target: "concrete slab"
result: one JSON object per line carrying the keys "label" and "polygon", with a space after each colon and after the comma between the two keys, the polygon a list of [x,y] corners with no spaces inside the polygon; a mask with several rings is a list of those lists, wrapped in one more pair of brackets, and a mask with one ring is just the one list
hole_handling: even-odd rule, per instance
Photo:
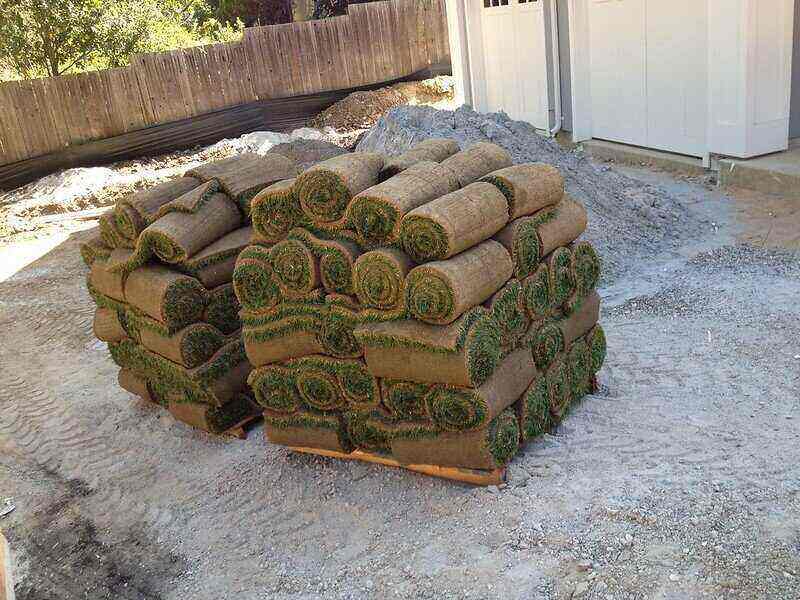
{"label": "concrete slab", "polygon": [[800,139],[791,140],[787,151],[753,159],[723,159],[719,160],[720,185],[726,187],[735,187],[753,190],[768,194],[780,195],[800,200]]}
{"label": "concrete slab", "polygon": [[581,143],[586,151],[595,160],[607,162],[612,162],[639,167],[649,167],[683,175],[694,176],[702,176],[707,172],[702,163],[702,159],[623,144],[597,140],[590,140]]}

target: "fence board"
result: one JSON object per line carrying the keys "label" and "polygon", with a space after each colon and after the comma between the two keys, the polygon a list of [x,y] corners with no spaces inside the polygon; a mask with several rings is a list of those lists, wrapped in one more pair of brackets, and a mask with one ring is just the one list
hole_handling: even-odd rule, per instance
{"label": "fence board", "polygon": [[365,86],[398,79],[447,60],[449,53],[444,0],[422,3],[415,0],[388,0],[350,6],[346,15],[323,20],[246,29],[241,42],[134,55],[129,67],[31,81],[0,83],[0,166],[75,147],[81,144],[255,102]]}

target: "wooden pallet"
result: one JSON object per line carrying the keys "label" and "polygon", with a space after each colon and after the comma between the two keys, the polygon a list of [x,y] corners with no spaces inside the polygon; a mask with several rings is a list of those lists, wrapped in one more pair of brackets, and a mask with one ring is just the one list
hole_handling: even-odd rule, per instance
{"label": "wooden pallet", "polygon": [[310,454],[347,460],[358,460],[364,462],[374,463],[407,470],[435,477],[481,486],[500,485],[506,481],[506,469],[502,468],[489,471],[485,470],[451,467],[445,467],[434,465],[414,465],[402,464],[390,458],[357,450],[348,454],[328,450],[300,447],[288,447],[294,452]]}
{"label": "wooden pallet", "polygon": [[11,568],[11,557],[7,542],[1,532],[0,534],[0,600],[14,600],[14,587]]}

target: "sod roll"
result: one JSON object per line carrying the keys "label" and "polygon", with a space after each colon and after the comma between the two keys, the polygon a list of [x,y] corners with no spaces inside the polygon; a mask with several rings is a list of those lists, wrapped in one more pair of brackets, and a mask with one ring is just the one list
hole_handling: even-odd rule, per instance
{"label": "sod roll", "polygon": [[307,170],[298,177],[295,185],[301,208],[308,219],[317,226],[339,228],[345,225],[345,212],[351,199],[356,195],[377,183],[384,161],[382,155],[371,153],[351,153],[337,156],[321,162]]}
{"label": "sod roll", "polygon": [[537,375],[531,384],[516,404],[515,408],[520,429],[521,441],[527,442],[536,438],[550,430],[552,424],[550,412],[551,403],[550,390],[545,376]]}
{"label": "sod roll", "polygon": [[220,348],[205,364],[187,371],[191,381],[195,382],[198,388],[210,396],[213,405],[222,406],[240,394],[248,392],[247,385],[248,377],[253,368],[247,359],[242,342],[238,336],[230,336],[227,343]]}
{"label": "sod roll", "polygon": [[542,324],[533,335],[531,343],[531,350],[537,366],[539,369],[544,370],[548,368],[564,350],[566,346],[563,333],[556,320]]}
{"label": "sod roll", "polygon": [[156,399],[152,396],[149,384],[144,380],[131,371],[123,368],[118,372],[118,385],[124,390],[149,402],[156,402]]}
{"label": "sod roll", "polygon": [[540,163],[526,163],[505,168],[495,171],[484,177],[482,181],[495,185],[506,197],[508,204],[509,219],[513,220],[523,216],[530,215],[546,207],[557,204],[562,198],[564,194],[564,181],[559,171],[553,166]]}
{"label": "sod roll", "polygon": [[502,245],[492,240],[488,240],[446,260],[433,262],[417,267],[410,272],[406,280],[405,300],[407,309],[412,316],[427,323],[443,325],[453,322],[462,314],[474,306],[481,304],[494,294],[510,278],[513,271],[513,264],[510,256]]}
{"label": "sod roll", "polygon": [[125,302],[125,283],[126,277],[124,273],[111,271],[111,256],[107,259],[103,259],[97,258],[91,266],[88,278],[88,282],[90,286],[100,293],[121,302]]}
{"label": "sod roll", "polygon": [[232,157],[193,168],[186,173],[205,182],[213,180],[217,180],[225,193],[238,204],[242,211],[247,215],[250,210],[250,202],[257,193],[266,187],[278,181],[294,178],[297,174],[297,167],[293,160],[279,154],[272,153],[262,156],[250,153],[244,153]]}
{"label": "sod roll", "polygon": [[449,467],[491,470],[503,467],[508,464],[519,449],[520,441],[520,432],[517,418],[513,410],[509,409],[502,412],[486,426],[476,431],[461,433],[446,432],[434,437],[407,438],[398,436],[391,439],[391,451],[394,458],[403,464],[430,464]]}
{"label": "sod roll", "polygon": [[566,318],[561,319],[555,322],[560,330],[563,337],[563,342],[565,347],[570,346],[574,341],[588,333],[597,323],[599,319],[600,305],[600,297],[596,292],[592,292],[581,305],[580,309]]}
{"label": "sod roll", "polygon": [[518,347],[527,333],[531,322],[526,309],[522,283],[518,280],[512,279],[491,298],[488,305],[492,315],[499,328],[501,348],[507,352]]}
{"label": "sod roll", "polygon": [[464,431],[477,429],[487,424],[504,410],[516,402],[528,387],[537,373],[531,353],[528,348],[519,348],[504,358],[489,379],[477,389],[460,388],[436,384],[426,397],[427,413],[436,426],[445,431]]}
{"label": "sod roll", "polygon": [[237,331],[241,328],[241,324],[239,314],[241,307],[236,296],[233,284],[224,284],[208,291],[206,305],[203,315],[203,320],[215,327],[223,333],[229,335]]}
{"label": "sod roll", "polygon": [[181,263],[191,258],[201,250],[231,232],[241,227],[243,219],[238,208],[223,194],[215,193],[193,213],[175,212],[167,214],[150,225],[142,232],[137,245],[137,254],[142,255],[144,251],[143,246],[147,247],[162,261],[169,264]]}
{"label": "sod roll", "polygon": [[405,251],[415,262],[422,263],[433,260],[443,260],[455,255],[489,238],[503,228],[507,222],[507,204],[503,195],[492,185],[485,183],[475,183],[464,188],[441,197],[411,211],[403,217],[400,227],[400,240]]}
{"label": "sod roll", "polygon": [[455,140],[443,138],[430,138],[417,143],[401,154],[387,159],[381,174],[382,179],[388,179],[397,175],[422,162],[440,163],[460,151],[460,147]]}
{"label": "sod roll", "polygon": [[253,391],[258,404],[274,414],[288,415],[296,413],[303,405],[302,400],[296,386],[295,372],[291,369],[278,365],[271,365],[254,368],[248,378],[248,384]]}
{"label": "sod roll", "polygon": [[572,390],[569,367],[566,359],[562,357],[555,361],[548,369],[546,373],[546,379],[549,390],[549,394],[551,402],[550,409],[550,415],[554,425],[560,423],[566,415],[572,400]]}
{"label": "sod roll", "polygon": [[431,384],[428,384],[390,379],[382,379],[381,384],[381,397],[383,405],[393,418],[400,420],[418,420],[427,418],[425,399],[431,388]]}
{"label": "sod roll", "polygon": [[209,245],[189,259],[177,265],[178,269],[196,278],[208,289],[232,282],[237,258],[242,251],[248,246],[253,233],[252,227],[242,227],[231,232]]}
{"label": "sod roll", "polygon": [[425,383],[442,383],[464,387],[476,387],[484,383],[495,370],[501,359],[500,328],[489,312],[482,307],[477,307],[447,326],[436,326],[414,320],[403,320],[380,323],[367,323],[356,326],[354,334],[364,348],[364,355],[371,372],[377,377]]}
{"label": "sod roll", "polygon": [[195,428],[214,434],[221,434],[237,426],[260,413],[247,394],[238,394],[222,406],[209,406],[185,402],[169,402],[168,407],[169,412],[178,420]]}
{"label": "sod roll", "polygon": [[273,271],[273,279],[280,289],[284,297],[292,299],[309,293],[320,285],[319,262],[311,249],[302,241],[294,239],[288,239],[275,244],[270,251],[270,260]]}
{"label": "sod roll", "polygon": [[164,325],[172,334],[190,324],[201,320],[207,301],[207,292],[200,282],[193,278],[159,265],[152,265],[134,270],[126,279],[124,289],[127,302]]}
{"label": "sod roll", "polygon": [[592,374],[598,373],[602,367],[605,361],[607,353],[607,343],[604,330],[599,323],[586,335],[586,341],[589,348],[590,356],[590,369]]}
{"label": "sod roll", "polygon": [[355,358],[363,356],[363,347],[355,336],[354,331],[359,321],[358,311],[345,306],[330,304],[322,314],[321,324],[317,337],[323,349],[324,353],[334,357],[343,358]]}
{"label": "sod roll", "polygon": [[128,247],[133,244],[130,240],[126,240],[117,229],[113,213],[113,210],[99,216],[98,223],[99,234],[103,244],[111,248],[124,247]]}
{"label": "sod roll", "polygon": [[95,260],[101,259],[106,259],[110,256],[112,249],[103,242],[102,238],[98,235],[85,242],[80,245],[80,250],[81,256],[86,266],[91,267]]}
{"label": "sod roll", "polygon": [[323,353],[324,348],[318,338],[317,333],[321,326],[320,320],[312,317],[289,317],[267,325],[251,327],[247,326],[243,328],[243,337],[248,358],[254,366],[263,366],[302,356]]}
{"label": "sod roll", "polygon": [[370,453],[386,455],[391,453],[390,440],[390,435],[384,427],[380,411],[355,410],[344,413],[343,418],[347,434],[355,447]]}
{"label": "sod roll", "polygon": [[296,179],[293,178],[275,183],[265,188],[254,197],[251,203],[251,216],[254,229],[265,242],[275,243],[285,238],[289,231],[299,226],[307,224],[298,199],[295,188]]}
{"label": "sod roll", "polygon": [[531,321],[536,322],[543,320],[550,314],[553,303],[551,298],[549,269],[546,264],[540,264],[533,274],[523,280],[523,299],[525,308]]}
{"label": "sod roll", "polygon": [[557,309],[563,306],[575,292],[575,282],[573,278],[572,263],[572,254],[568,247],[558,247],[542,261],[547,265],[549,278],[550,295],[553,308]]}
{"label": "sod roll", "polygon": [[601,259],[592,245],[587,242],[577,242],[571,246],[571,265],[570,263],[571,276],[575,284],[575,293],[582,297],[586,297],[596,288],[599,281],[602,267]]}
{"label": "sod roll", "polygon": [[350,453],[354,448],[346,432],[342,418],[336,415],[315,413],[310,411],[301,410],[291,416],[279,415],[274,415],[266,411],[264,415],[266,437],[270,443],[291,447],[310,448],[346,453]]}
{"label": "sod roll", "polygon": [[378,382],[370,373],[363,362],[356,360],[345,360],[322,356],[306,356],[286,362],[286,367],[293,371],[295,383],[301,399],[309,409],[325,412],[330,411],[338,411],[348,407],[355,410],[370,409],[378,406],[380,402],[380,392]]}
{"label": "sod roll", "polygon": [[227,341],[224,334],[213,326],[206,323],[195,323],[186,327],[172,335],[164,335],[155,329],[147,328],[142,328],[140,332],[140,342],[145,348],[187,368],[195,368],[209,360]]}
{"label": "sod roll", "polygon": [[590,351],[587,342],[582,338],[577,338],[570,347],[566,356],[566,361],[569,372],[571,391],[573,401],[581,398],[587,393],[589,379],[592,377],[593,373],[591,369],[592,363]]}
{"label": "sod roll", "polygon": [[353,270],[353,283],[354,291],[360,303],[366,307],[387,310],[402,308],[404,300],[405,280],[413,265],[412,261],[406,254],[399,250],[390,248],[382,248],[362,254],[356,261]]}
{"label": "sod roll", "polygon": [[455,191],[459,188],[458,180],[445,168],[433,162],[420,162],[399,174],[358,194],[348,206],[347,219],[358,234],[362,246],[371,247],[392,245],[399,241],[400,224],[403,217],[409,212],[435,199]]}
{"label": "sod roll", "polygon": [[353,294],[353,285],[352,272],[355,261],[361,254],[359,247],[354,243],[346,240],[324,240],[301,228],[297,228],[288,233],[288,240],[299,240],[311,251],[318,262],[320,282],[328,293],[341,294]]}
{"label": "sod roll", "polygon": [[165,205],[200,185],[200,181],[192,177],[182,177],[159,184],[148,189],[131,194],[117,202],[113,214],[114,221],[118,232],[128,240],[135,241],[144,229],[155,220],[160,208]]}
{"label": "sod roll", "polygon": [[187,214],[194,214],[207,202],[213,197],[213,195],[220,192],[220,184],[215,180],[205,182],[160,207],[154,218],[150,221],[153,222],[173,212],[179,212]]}
{"label": "sod roll", "polygon": [[460,187],[464,187],[497,170],[511,166],[512,162],[510,154],[499,146],[486,142],[480,142],[463,151],[459,152],[448,158],[440,163],[445,167],[458,179]]}
{"label": "sod roll", "polygon": [[280,289],[274,280],[269,248],[257,245],[246,247],[237,257],[232,279],[236,295],[242,307],[248,311],[258,311],[271,308],[278,304],[280,297]]}
{"label": "sod roll", "polygon": [[118,342],[128,337],[125,329],[120,319],[118,311],[108,308],[98,307],[95,313],[93,324],[93,331],[96,338],[102,341],[109,342]]}

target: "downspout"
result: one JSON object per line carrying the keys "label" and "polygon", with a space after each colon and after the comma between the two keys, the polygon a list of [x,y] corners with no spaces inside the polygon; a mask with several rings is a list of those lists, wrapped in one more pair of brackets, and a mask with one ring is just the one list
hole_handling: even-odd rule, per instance
{"label": "downspout", "polygon": [[560,43],[558,21],[558,11],[557,0],[551,0],[550,23],[551,21],[551,44],[553,67],[554,95],[555,107],[554,106],[555,126],[548,132],[551,137],[554,137],[561,131],[563,123],[562,100],[560,84],[560,53],[559,49]]}

